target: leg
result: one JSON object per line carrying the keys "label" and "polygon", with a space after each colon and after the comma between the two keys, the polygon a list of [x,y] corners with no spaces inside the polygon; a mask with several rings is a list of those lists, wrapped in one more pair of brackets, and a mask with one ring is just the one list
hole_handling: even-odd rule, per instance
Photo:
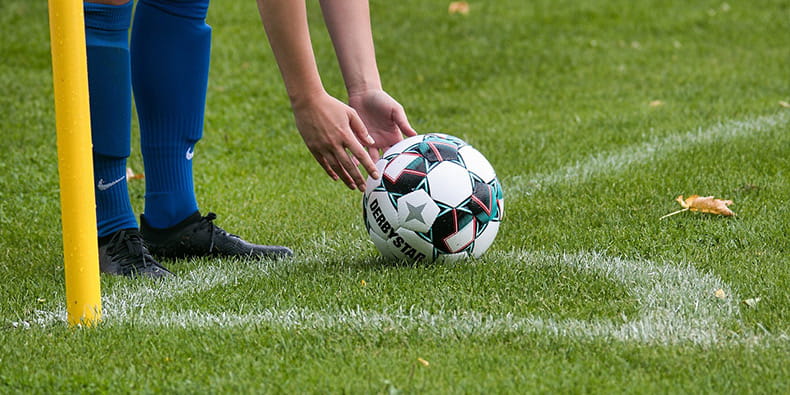
{"label": "leg", "polygon": [[122,229],[136,228],[137,224],[129,199],[126,181],[126,161],[130,154],[131,92],[128,34],[132,9],[132,2],[127,0],[122,6],[84,3],[85,17],[93,152],[98,234],[101,238]]}
{"label": "leg", "polygon": [[195,146],[202,136],[204,112],[209,66],[211,29],[205,22],[209,0],[140,0],[136,9],[131,41],[132,84],[140,123],[141,145],[145,166],[146,182],[145,221],[154,228],[172,227],[198,211],[193,185],[192,162]]}
{"label": "leg", "polygon": [[92,136],[100,269],[105,273],[129,276],[164,277],[171,273],[155,261],[144,247],[130,203],[126,181],[126,163],[130,150],[131,92],[128,34],[132,12],[132,2],[128,0],[113,0],[111,4],[84,3]]}
{"label": "leg", "polygon": [[293,255],[289,248],[252,244],[226,232],[212,222],[216,217],[212,212],[203,217],[198,210],[193,186],[192,161],[195,145],[202,136],[209,63],[211,29],[205,22],[209,0],[139,0],[132,31],[131,48],[132,81],[141,129],[141,146],[145,164],[146,182],[145,212],[141,219],[141,230],[147,245],[155,255],[166,257],[178,257],[212,255],[254,258],[279,258]]}

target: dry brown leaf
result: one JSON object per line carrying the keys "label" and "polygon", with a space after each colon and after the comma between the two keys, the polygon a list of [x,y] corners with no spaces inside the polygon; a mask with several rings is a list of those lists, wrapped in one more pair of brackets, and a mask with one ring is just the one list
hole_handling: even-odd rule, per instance
{"label": "dry brown leaf", "polygon": [[448,11],[449,14],[456,14],[467,15],[470,9],[468,3],[464,1],[459,1],[455,2],[452,2],[449,4]]}
{"label": "dry brown leaf", "polygon": [[718,289],[714,292],[714,296],[719,299],[725,299],[727,295],[723,289]]}
{"label": "dry brown leaf", "polygon": [[663,105],[664,103],[663,101],[659,100],[654,100],[650,102],[649,101],[649,106],[652,107],[658,107]]}
{"label": "dry brown leaf", "polygon": [[127,181],[129,180],[138,179],[142,179],[144,178],[144,174],[141,173],[136,175],[132,169],[127,167],[126,170],[126,177]]}
{"label": "dry brown leaf", "polygon": [[730,200],[715,199],[713,196],[702,197],[695,195],[690,196],[684,200],[682,195],[675,199],[680,203],[683,208],[687,208],[692,211],[696,211],[726,216],[733,216],[734,214],[727,206],[732,205],[734,201]]}
{"label": "dry brown leaf", "polygon": [[712,196],[702,197],[696,194],[684,199],[683,195],[678,196],[675,200],[683,207],[682,209],[661,217],[661,219],[686,211],[693,211],[713,214],[725,216],[733,216],[736,214],[727,207],[733,204],[733,200],[727,200],[717,199]]}
{"label": "dry brown leaf", "polygon": [[421,365],[426,366],[426,367],[430,365],[430,364],[427,360],[418,357],[417,360]]}
{"label": "dry brown leaf", "polygon": [[790,108],[790,103],[789,103],[785,101],[779,101],[778,104],[782,107],[786,108]]}

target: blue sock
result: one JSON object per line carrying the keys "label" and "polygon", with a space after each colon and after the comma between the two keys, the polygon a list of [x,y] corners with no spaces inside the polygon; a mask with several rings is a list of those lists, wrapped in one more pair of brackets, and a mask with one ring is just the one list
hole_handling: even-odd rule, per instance
{"label": "blue sock", "polygon": [[192,161],[196,144],[202,136],[211,40],[211,29],[205,22],[209,0],[138,0],[131,37],[132,84],[140,123],[141,145],[145,168],[146,190],[144,216],[148,224],[155,228],[168,228],[180,222],[198,210],[193,184]]}
{"label": "blue sock", "polygon": [[126,181],[126,161],[130,153],[131,96],[130,67],[128,36],[132,12],[132,1],[125,5],[118,6],[84,3],[85,25],[93,151],[98,237],[106,236],[122,229],[138,227],[130,201]]}

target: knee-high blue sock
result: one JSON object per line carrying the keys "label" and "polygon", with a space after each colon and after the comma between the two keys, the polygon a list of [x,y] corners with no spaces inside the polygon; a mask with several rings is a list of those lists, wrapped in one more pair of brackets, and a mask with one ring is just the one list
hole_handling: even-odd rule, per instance
{"label": "knee-high blue sock", "polygon": [[198,210],[193,184],[192,163],[195,146],[202,136],[209,63],[211,29],[205,22],[209,0],[139,0],[135,13],[131,39],[132,82],[141,130],[141,147],[145,164],[146,196],[144,216],[147,223],[156,228],[168,228],[180,222]]}
{"label": "knee-high blue sock", "polygon": [[126,161],[130,153],[131,96],[130,67],[128,36],[132,12],[132,1],[125,5],[118,6],[84,3],[92,136],[98,236],[106,236],[118,230],[137,227],[137,223],[131,206],[126,183]]}

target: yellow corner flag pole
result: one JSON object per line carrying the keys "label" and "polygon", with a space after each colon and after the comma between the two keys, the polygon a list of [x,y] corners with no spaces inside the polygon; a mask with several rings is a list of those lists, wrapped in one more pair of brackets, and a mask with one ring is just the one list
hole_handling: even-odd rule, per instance
{"label": "yellow corner flag pole", "polygon": [[62,222],[67,308],[69,325],[92,326],[101,320],[101,300],[93,175],[85,32],[82,0],[48,0],[57,136],[58,165],[60,180]]}

